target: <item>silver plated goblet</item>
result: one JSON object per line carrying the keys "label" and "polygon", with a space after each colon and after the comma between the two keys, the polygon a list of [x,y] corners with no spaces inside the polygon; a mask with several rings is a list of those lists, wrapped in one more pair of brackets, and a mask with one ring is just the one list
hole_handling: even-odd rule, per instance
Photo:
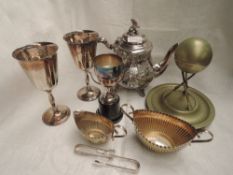
{"label": "silver plated goblet", "polygon": [[98,33],[93,31],[88,30],[84,30],[82,31],[76,31],[65,34],[63,38],[67,43],[75,63],[81,70],[85,71],[86,77],[86,86],[82,88],[78,91],[77,95],[80,100],[87,101],[92,101],[98,98],[100,94],[100,90],[96,87],[94,86],[90,86],[89,79],[89,71],[93,66],[93,59],[96,55],[96,51],[97,43],[99,39]]}
{"label": "silver plated goblet", "polygon": [[58,125],[64,122],[69,118],[70,114],[70,110],[67,106],[61,105],[56,105],[54,98],[52,94],[52,89],[56,86],[58,82],[57,65],[57,53],[58,47],[56,44],[48,42],[37,42],[17,49],[13,51],[12,56],[17,60],[28,77],[34,85],[34,86],[40,90],[45,91],[48,93],[50,103],[51,107],[44,112],[42,118],[43,122],[48,125],[53,126]]}

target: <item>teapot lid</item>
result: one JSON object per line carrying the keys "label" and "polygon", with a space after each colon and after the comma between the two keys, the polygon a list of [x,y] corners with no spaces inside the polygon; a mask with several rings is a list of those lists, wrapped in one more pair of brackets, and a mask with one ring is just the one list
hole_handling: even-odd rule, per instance
{"label": "teapot lid", "polygon": [[137,29],[139,28],[139,26],[135,19],[131,19],[132,24],[128,30],[127,33],[123,34],[123,35],[120,39],[119,37],[120,43],[120,47],[125,50],[127,50],[133,53],[137,53],[146,51],[150,51],[152,48],[152,43],[146,39],[145,35],[139,33]]}

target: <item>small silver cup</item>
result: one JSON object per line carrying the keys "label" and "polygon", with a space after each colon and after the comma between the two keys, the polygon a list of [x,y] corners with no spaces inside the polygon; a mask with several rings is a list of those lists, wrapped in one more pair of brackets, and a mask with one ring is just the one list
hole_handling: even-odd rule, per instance
{"label": "small silver cup", "polygon": [[116,86],[118,82],[122,79],[124,72],[124,68],[122,58],[117,55],[113,54],[101,54],[103,55],[99,55],[94,58],[94,67],[95,73],[98,79],[101,83],[107,89],[106,93],[102,94],[99,99],[99,108],[96,112],[108,118],[114,122],[116,122],[120,121],[123,115],[121,111],[120,110],[119,103],[120,99],[118,95],[116,94],[115,89]]}

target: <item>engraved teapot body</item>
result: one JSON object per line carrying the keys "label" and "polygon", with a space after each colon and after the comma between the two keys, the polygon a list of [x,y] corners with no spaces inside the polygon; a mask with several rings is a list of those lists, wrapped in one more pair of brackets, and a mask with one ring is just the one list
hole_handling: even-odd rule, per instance
{"label": "engraved teapot body", "polygon": [[154,78],[162,74],[166,70],[171,53],[175,50],[178,44],[175,44],[168,52],[163,60],[159,63],[153,65],[151,60],[152,42],[146,39],[145,35],[139,33],[138,30],[139,27],[136,21],[133,19],[131,19],[132,24],[127,32],[122,37],[118,37],[115,42],[111,46],[103,37],[100,42],[104,43],[107,48],[113,49],[115,53],[123,59],[125,73],[122,79],[119,83],[120,86],[129,89],[133,89],[138,91],[141,96],[144,96],[144,90]]}

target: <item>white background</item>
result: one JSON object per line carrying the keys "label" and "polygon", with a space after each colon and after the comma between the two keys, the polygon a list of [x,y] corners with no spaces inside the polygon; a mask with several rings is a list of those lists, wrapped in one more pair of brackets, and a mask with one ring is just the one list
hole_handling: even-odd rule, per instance
{"label": "white background", "polygon": [[[141,32],[146,34],[148,38],[154,44],[153,56],[162,57],[170,46],[176,42],[180,42],[188,37],[195,36],[202,37],[209,41],[213,48],[214,56],[211,65],[198,74],[190,81],[190,85],[206,94],[214,103],[216,110],[216,117],[209,129],[215,134],[214,142],[202,144],[193,144],[179,152],[172,154],[159,154],[151,152],[144,148],[135,137],[133,125],[129,120],[123,119],[121,124],[128,128],[128,137],[110,142],[102,147],[109,148],[115,148],[118,154],[134,158],[140,161],[141,167],[139,174],[149,175],[154,174],[217,174],[232,174],[233,150],[233,126],[232,106],[233,72],[232,66],[233,30],[233,1],[229,0],[143,0],[42,0],[38,1],[26,0],[0,0],[0,77],[0,175],[61,175],[84,174],[124,174],[116,170],[105,168],[96,168],[91,165],[91,159],[73,154],[73,146],[78,143],[85,143],[75,125],[72,116],[65,124],[55,127],[48,127],[41,122],[41,115],[49,105],[46,94],[35,89],[16,61],[12,58],[11,54],[14,49],[36,41],[50,41],[58,44],[59,48],[58,54],[59,80],[58,86],[53,90],[57,103],[67,104],[73,110],[86,110],[94,112],[98,106],[97,100],[89,103],[80,101],[76,97],[76,91],[84,85],[84,73],[75,67],[68,49],[62,38],[65,33],[79,29],[93,29],[112,42],[129,28],[131,18],[136,18],[141,27]],[[153,81],[147,89],[147,91],[158,84],[181,81],[180,72],[173,61],[171,65],[163,75]],[[135,92],[124,90],[119,93],[122,103],[130,103],[136,108],[144,108],[144,98],[138,96]],[[98,53],[110,52],[101,45],[98,49]]]}

